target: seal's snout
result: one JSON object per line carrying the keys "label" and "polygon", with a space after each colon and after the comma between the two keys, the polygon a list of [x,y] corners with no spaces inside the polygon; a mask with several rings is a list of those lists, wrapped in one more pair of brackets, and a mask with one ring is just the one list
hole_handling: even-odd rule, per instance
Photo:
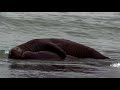
{"label": "seal's snout", "polygon": [[8,58],[13,58],[17,59],[21,57],[22,53],[22,50],[18,47],[16,47],[14,48],[9,51]]}

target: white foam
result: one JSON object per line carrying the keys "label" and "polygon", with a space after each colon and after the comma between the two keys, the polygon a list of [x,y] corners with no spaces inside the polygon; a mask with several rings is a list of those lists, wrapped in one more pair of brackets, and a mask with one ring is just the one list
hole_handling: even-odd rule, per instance
{"label": "white foam", "polygon": [[120,63],[113,63],[115,64],[111,64],[110,66],[120,68]]}
{"label": "white foam", "polygon": [[9,51],[6,51],[3,53],[8,54],[9,54]]}

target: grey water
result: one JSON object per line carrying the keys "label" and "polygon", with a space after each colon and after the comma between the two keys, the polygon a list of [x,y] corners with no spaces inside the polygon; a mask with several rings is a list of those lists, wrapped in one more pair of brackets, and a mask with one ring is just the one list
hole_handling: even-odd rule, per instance
{"label": "grey water", "polygon": [[[0,12],[0,78],[120,78],[120,12]],[[111,59],[100,60],[94,59],[80,59],[68,56],[65,60],[61,61],[53,60],[18,60],[8,59],[8,51],[12,48],[18,45],[28,41],[32,39],[36,39],[37,38],[62,38],[70,40],[86,45],[95,49],[106,56],[110,57]]]}

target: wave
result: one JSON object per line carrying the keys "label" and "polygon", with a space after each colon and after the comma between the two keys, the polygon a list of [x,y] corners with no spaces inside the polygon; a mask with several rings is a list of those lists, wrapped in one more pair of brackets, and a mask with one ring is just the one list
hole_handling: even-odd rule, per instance
{"label": "wave", "polygon": [[7,58],[8,56],[9,51],[5,50],[0,50],[0,58]]}

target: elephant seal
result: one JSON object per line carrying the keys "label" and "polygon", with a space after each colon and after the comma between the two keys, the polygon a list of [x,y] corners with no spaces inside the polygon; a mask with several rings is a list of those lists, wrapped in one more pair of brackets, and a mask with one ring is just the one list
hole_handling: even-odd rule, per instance
{"label": "elephant seal", "polygon": [[72,40],[61,39],[49,38],[51,39],[46,38],[44,39],[34,39],[22,44],[15,47],[10,50],[9,53],[8,57],[10,58],[17,59],[38,59],[45,58],[49,59],[50,57],[55,58],[59,58],[59,57],[63,59],[65,59],[66,55],[69,55],[80,58],[86,58],[103,59],[108,59],[110,58],[103,55],[94,49],[84,45],[71,41]]}

